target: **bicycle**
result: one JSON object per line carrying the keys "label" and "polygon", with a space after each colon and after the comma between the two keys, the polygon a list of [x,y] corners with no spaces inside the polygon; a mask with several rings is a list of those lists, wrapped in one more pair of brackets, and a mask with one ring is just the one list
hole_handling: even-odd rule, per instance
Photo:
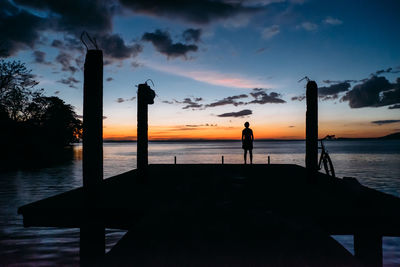
{"label": "bicycle", "polygon": [[326,138],[322,138],[324,139],[319,139],[320,143],[320,147],[317,148],[321,149],[321,153],[318,165],[318,170],[322,170],[322,164],[324,169],[326,173],[326,174],[334,178],[335,178],[335,173],[332,161],[326,148],[323,142]]}

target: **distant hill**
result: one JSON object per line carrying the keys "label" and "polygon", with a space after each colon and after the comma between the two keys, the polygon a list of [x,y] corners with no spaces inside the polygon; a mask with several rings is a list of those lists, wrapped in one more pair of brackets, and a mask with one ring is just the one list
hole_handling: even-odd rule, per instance
{"label": "distant hill", "polygon": [[335,140],[399,140],[400,138],[400,132],[397,132],[395,133],[380,137],[362,138],[350,138],[340,137]]}
{"label": "distant hill", "polygon": [[400,132],[395,132],[397,133],[390,134],[379,138],[379,139],[392,140],[396,140],[400,139]]}

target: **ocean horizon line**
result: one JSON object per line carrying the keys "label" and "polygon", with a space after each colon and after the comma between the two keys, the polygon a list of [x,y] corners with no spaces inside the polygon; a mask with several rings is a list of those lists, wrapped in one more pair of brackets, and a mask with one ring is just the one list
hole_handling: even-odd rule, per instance
{"label": "ocean horizon line", "polygon": [[[241,139],[216,139],[196,138],[192,139],[188,138],[178,138],[174,139],[150,139],[149,142],[224,142],[241,141]],[[394,133],[379,137],[341,137],[326,139],[332,141],[355,140],[353,141],[361,140],[359,141],[366,140],[400,140],[400,132]],[[260,139],[254,139],[255,142],[261,141],[265,142],[266,141],[305,141],[305,138],[294,139],[287,138],[289,139],[283,138],[264,138]],[[104,138],[103,141],[104,143],[127,142],[137,142],[137,139],[114,139]]]}
{"label": "ocean horizon line", "polygon": [[[191,142],[240,142],[242,139],[156,139],[147,141],[150,143],[173,142],[180,142],[184,143]],[[369,137],[365,138],[339,138],[327,140],[325,141],[358,141],[385,140],[400,140],[398,139],[393,139],[382,137]],[[273,142],[282,141],[289,142],[300,141],[304,141],[307,139],[255,139],[254,142]],[[103,139],[103,143],[135,143],[138,141],[134,139]]]}

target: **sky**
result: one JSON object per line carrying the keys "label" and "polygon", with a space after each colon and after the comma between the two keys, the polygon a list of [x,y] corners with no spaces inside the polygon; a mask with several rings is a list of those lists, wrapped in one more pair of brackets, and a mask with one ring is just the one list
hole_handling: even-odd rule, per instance
{"label": "sky", "polygon": [[182,139],[240,139],[244,122],[249,121],[256,139],[301,139],[305,137],[305,80],[297,82],[305,76],[317,82],[319,89],[319,136],[334,135],[338,137],[377,137],[400,131],[400,15],[400,2],[395,0],[364,1],[276,0],[102,0],[93,1],[13,0],[1,0],[0,5],[0,49],[4,60],[19,60],[26,63],[48,96],[57,96],[74,106],[77,114],[82,116],[83,104],[83,67],[86,49],[79,38],[84,30],[93,37],[104,55],[104,139],[136,139],[136,86],[147,81],[157,94],[154,104],[149,106],[149,138],[155,140]]}

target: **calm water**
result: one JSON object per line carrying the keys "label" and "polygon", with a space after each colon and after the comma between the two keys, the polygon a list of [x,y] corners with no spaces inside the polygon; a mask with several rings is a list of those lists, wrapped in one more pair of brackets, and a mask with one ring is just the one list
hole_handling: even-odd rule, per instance
{"label": "calm water", "polygon": [[[40,228],[22,228],[22,216],[17,215],[17,208],[22,205],[81,186],[82,182],[82,168],[81,155],[82,149],[79,145],[74,147],[74,159],[61,165],[36,170],[22,171],[13,171],[0,173],[0,265],[33,266],[78,265],[79,231],[68,229]],[[349,176],[356,177],[362,184],[400,197],[400,141],[331,141],[326,143],[335,167],[336,172],[338,177]],[[242,163],[242,152],[240,142],[231,142],[149,143],[149,163],[173,163],[175,155],[178,163],[220,163],[222,154],[226,163]],[[303,141],[275,141],[273,142],[256,142],[254,152],[254,163],[266,163],[269,154],[271,158],[271,163],[290,163],[304,166],[304,151],[305,145]],[[104,147],[104,174],[106,178],[129,170],[136,167],[136,143],[106,143]],[[400,262],[400,238],[393,238],[385,237],[384,242],[384,266],[398,266]],[[111,248],[124,233],[123,231],[107,230],[107,249]],[[353,240],[351,236],[335,236],[345,247],[352,251]]]}

